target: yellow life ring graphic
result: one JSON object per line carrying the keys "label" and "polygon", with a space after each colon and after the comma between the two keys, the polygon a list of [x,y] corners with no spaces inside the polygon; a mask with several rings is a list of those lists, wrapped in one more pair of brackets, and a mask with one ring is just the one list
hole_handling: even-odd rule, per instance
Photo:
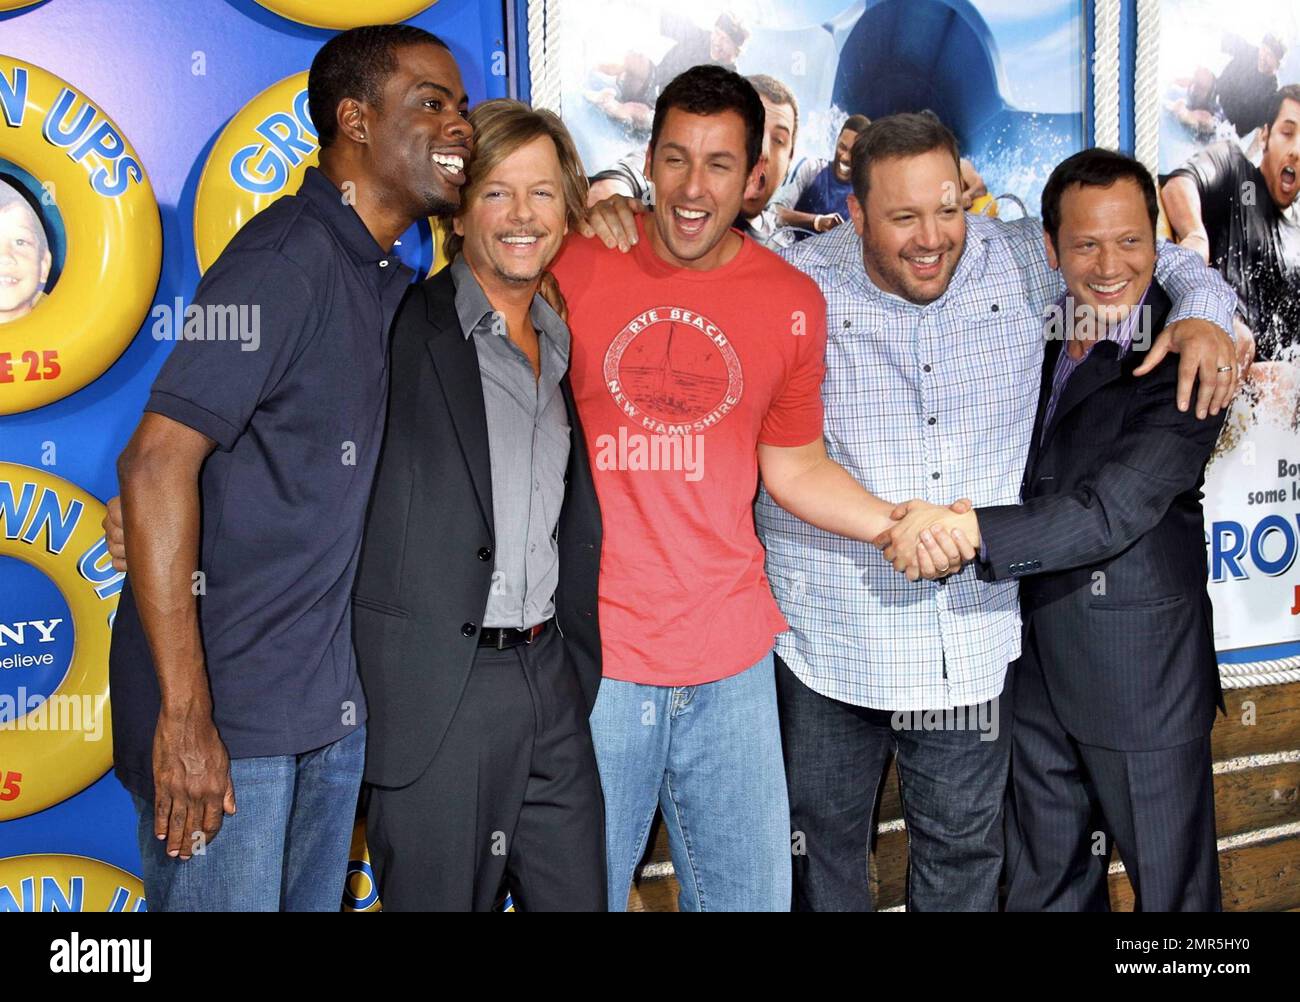
{"label": "yellow life ring graphic", "polygon": [[30,6],[34,6],[42,0],[0,0],[0,12],[7,11],[18,10]]}
{"label": "yellow life ring graphic", "polygon": [[142,880],[118,867],[98,859],[72,854],[30,854],[0,859],[0,912],[134,912],[147,911]]}
{"label": "yellow life ring graphic", "polygon": [[377,884],[370,860],[366,838],[365,818],[361,818],[355,823],[350,848],[342,907],[344,912],[377,912],[383,910],[378,896]]}
{"label": "yellow life ring graphic", "polygon": [[[136,153],[113,121],[85,95],[43,68],[0,54],[0,415],[37,408],[75,392],[104,373],[135,336],[151,305],[161,269],[161,224],[153,190]],[[66,238],[67,254],[54,288],[44,289],[51,267],[49,227],[57,223]],[[34,179],[28,186],[19,175]]]}
{"label": "yellow life ring graphic", "polygon": [[[295,193],[303,182],[307,168],[318,164],[319,145],[308,107],[307,72],[303,70],[272,85],[251,99],[222,130],[203,167],[195,195],[194,240],[200,272],[206,272],[237,232],[250,218],[284,195]],[[430,274],[443,263],[441,230],[434,225],[435,259]]]}
{"label": "yellow life ring graphic", "polygon": [[353,0],[256,0],[261,6],[288,19],[310,26],[340,30],[370,24],[402,22],[431,6],[436,0],[369,0],[361,6]]}
{"label": "yellow life ring graphic", "polygon": [[[73,796],[100,778],[112,765],[108,662],[111,628],[125,574],[113,570],[101,526],[106,507],[84,490],[45,471],[16,464],[0,463],[0,586],[4,586],[6,614],[0,615],[0,822],[35,813]],[[13,586],[14,567],[6,557],[28,566],[15,568],[44,587],[52,599],[38,603],[49,611],[40,616],[22,607],[23,591]],[[28,687],[25,679],[39,679],[41,671],[52,685]],[[17,609],[22,619],[10,621]],[[71,622],[63,622],[63,608]],[[53,688],[47,696],[40,689]]]}

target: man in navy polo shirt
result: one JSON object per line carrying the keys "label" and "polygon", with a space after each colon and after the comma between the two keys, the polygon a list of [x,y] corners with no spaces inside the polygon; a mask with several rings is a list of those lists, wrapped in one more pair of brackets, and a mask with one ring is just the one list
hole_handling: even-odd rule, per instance
{"label": "man in navy polo shirt", "polygon": [[366,711],[352,649],[350,599],[368,497],[383,431],[388,385],[388,330],[411,276],[392,252],[395,239],[416,220],[456,209],[472,136],[460,72],[444,42],[411,26],[372,26],[345,32],[323,46],[309,71],[309,106],[320,140],[320,169],[309,169],[301,188],[251,219],[206,274],[193,299],[197,307],[249,307],[257,336],[243,340],[179,341],[154,384],[142,419],[118,464],[131,575],[121,598],[110,657],[116,773],[136,799],[146,896],[151,910],[338,910],[364,757]]}

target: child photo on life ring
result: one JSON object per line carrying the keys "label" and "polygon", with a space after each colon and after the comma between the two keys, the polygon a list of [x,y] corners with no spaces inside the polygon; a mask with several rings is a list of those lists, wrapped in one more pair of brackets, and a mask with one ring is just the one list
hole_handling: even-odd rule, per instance
{"label": "child photo on life ring", "polygon": [[19,319],[32,311],[44,295],[52,264],[52,258],[48,238],[37,213],[20,190],[5,180],[0,178],[0,324]]}

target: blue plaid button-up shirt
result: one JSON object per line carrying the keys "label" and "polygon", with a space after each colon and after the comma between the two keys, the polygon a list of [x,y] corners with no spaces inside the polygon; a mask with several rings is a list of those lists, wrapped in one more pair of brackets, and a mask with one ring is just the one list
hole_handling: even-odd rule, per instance
{"label": "blue plaid button-up shirt", "polygon": [[[823,388],[828,453],[874,494],[894,502],[917,498],[944,505],[965,496],[977,506],[1017,503],[1035,414],[1044,347],[1043,311],[1065,291],[1046,259],[1038,220],[1004,222],[968,215],[966,246],[945,295],[922,307],[880,291],[865,273],[860,239],[849,224],[784,251],[782,256],[817,281],[828,302],[827,370]],[[777,640],[777,652],[803,682],[823,695],[851,704],[889,710],[935,709],[981,702],[1001,694],[1008,664],[1021,653],[1017,582],[980,582],[970,565],[943,581],[906,581],[873,546],[821,531],[787,513],[762,490],[756,506],[756,526],[766,547],[768,580],[791,628]],[[1155,276],[1176,303],[1168,322],[1194,316],[1211,320],[1230,332],[1235,295],[1194,253],[1161,242]]]}

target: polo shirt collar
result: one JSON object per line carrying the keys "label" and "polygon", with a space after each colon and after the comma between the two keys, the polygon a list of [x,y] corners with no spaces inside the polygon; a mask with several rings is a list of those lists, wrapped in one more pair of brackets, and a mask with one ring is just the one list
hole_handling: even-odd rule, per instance
{"label": "polo shirt collar", "polygon": [[298,194],[312,203],[319,211],[328,225],[333,229],[349,253],[360,263],[374,264],[384,260],[390,261],[390,265],[398,263],[398,256],[385,250],[379,245],[352,206],[345,203],[341,191],[316,167],[308,167]]}

